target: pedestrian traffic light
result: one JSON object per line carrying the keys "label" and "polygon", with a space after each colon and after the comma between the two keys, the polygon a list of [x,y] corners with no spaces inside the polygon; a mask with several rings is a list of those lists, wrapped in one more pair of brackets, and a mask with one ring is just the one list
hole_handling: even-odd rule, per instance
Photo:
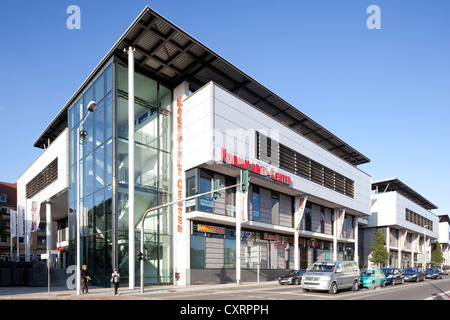
{"label": "pedestrian traffic light", "polygon": [[138,252],[138,259],[139,261],[143,260],[143,253],[142,252]]}
{"label": "pedestrian traffic light", "polygon": [[248,192],[249,186],[249,172],[248,170],[244,170],[243,172],[242,170],[241,181],[242,185],[242,189],[241,189],[243,193],[244,193]]}
{"label": "pedestrian traffic light", "polygon": [[215,200],[219,199],[220,195],[220,191],[217,190],[220,189],[220,179],[216,179],[215,181],[214,179],[213,191],[214,189],[213,195],[213,199]]}

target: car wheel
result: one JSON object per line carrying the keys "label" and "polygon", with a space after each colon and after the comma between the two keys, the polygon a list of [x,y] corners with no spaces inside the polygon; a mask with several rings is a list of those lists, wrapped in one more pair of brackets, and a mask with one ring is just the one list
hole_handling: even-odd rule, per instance
{"label": "car wheel", "polygon": [[[359,281],[357,280],[355,280],[353,284],[352,290],[354,291],[358,291],[359,287]],[[375,288],[374,282],[373,285]]]}
{"label": "car wheel", "polygon": [[331,294],[336,294],[338,289],[337,284],[334,282],[333,282],[330,287],[329,292]]}
{"label": "car wheel", "polygon": [[373,281],[371,287],[371,289],[375,289],[376,288],[375,281]]}

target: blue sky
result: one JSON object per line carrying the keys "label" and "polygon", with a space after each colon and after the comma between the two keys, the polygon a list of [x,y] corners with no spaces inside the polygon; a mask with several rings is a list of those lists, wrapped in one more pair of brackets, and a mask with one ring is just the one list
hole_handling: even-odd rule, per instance
{"label": "blue sky", "polygon": [[[395,176],[440,208],[435,213],[450,212],[449,169],[450,149],[450,1],[442,0],[369,0],[270,1],[266,0],[188,1],[106,1],[64,0],[50,1],[19,0],[1,3],[0,28],[3,44],[0,54],[1,71],[0,84],[0,125],[3,139],[0,173],[0,181],[13,182],[26,170],[42,151],[33,147],[34,142],[104,56],[143,9],[147,5],[177,25],[369,158],[372,162],[358,167],[376,180]],[[366,20],[371,16],[365,11],[372,3],[381,9],[381,30],[368,30]],[[81,30],[70,30],[65,23],[70,15],[65,12],[71,4],[81,8]]]}

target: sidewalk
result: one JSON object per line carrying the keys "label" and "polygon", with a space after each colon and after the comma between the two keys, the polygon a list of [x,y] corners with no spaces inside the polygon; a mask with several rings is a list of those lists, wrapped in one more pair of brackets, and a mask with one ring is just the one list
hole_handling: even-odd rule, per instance
{"label": "sidewalk", "polygon": [[[130,290],[125,282],[119,289],[119,295],[114,295],[113,288],[109,287],[101,287],[89,286],[89,294],[83,294],[77,295],[77,290],[70,290],[65,287],[51,287],[49,292],[47,287],[0,287],[0,300],[95,300],[113,300],[142,300],[155,298],[156,294],[171,292],[176,292],[180,293],[194,291],[202,291],[214,289],[224,289],[237,287],[236,283],[224,284],[218,284],[196,285],[188,286],[184,287],[171,285],[155,286],[148,286],[144,287],[144,293],[141,293],[140,286]],[[277,284],[279,281],[268,281],[258,283],[254,282],[241,284],[239,287],[245,287],[254,286],[258,287]]]}

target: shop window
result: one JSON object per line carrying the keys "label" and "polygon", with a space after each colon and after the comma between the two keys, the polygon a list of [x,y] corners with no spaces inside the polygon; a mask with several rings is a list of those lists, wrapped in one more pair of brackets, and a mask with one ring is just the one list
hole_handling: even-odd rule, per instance
{"label": "shop window", "polygon": [[225,239],[224,242],[224,267],[227,268],[236,268],[236,240],[229,239]]}
{"label": "shop window", "polygon": [[192,269],[199,268],[205,268],[205,237],[203,236],[191,236],[190,243],[190,264]]}

